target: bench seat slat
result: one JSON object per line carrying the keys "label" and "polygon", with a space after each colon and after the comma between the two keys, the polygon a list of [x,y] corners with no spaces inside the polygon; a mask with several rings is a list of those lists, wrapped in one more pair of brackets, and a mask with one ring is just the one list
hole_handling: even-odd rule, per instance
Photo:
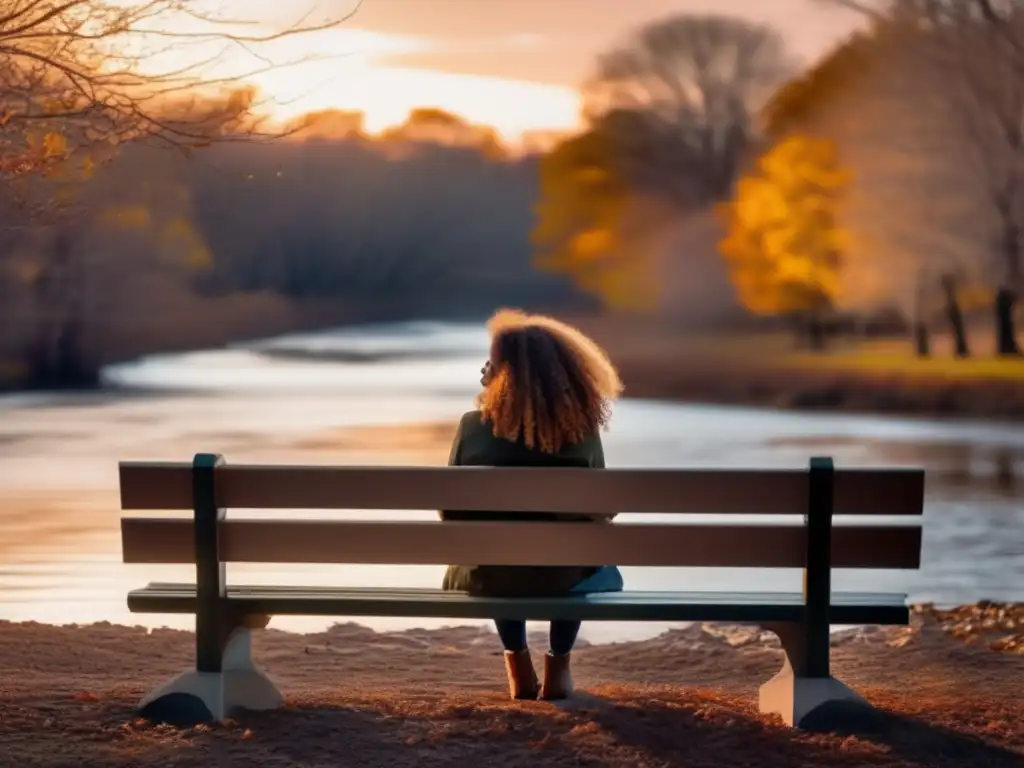
{"label": "bench seat slat", "polygon": [[[804,599],[802,593],[751,593],[642,591],[548,598],[482,598],[438,589],[235,586],[227,588],[227,601],[251,614],[294,615],[362,616],[470,619],[506,618],[635,621],[712,621],[746,623],[785,622],[798,621],[802,615]],[[904,593],[835,593],[828,618],[832,624],[906,624],[910,617]],[[196,609],[196,586],[188,584],[155,583],[129,593],[128,608],[135,613],[194,613]]]}
{"label": "bench seat slat", "polygon": [[[454,510],[616,513],[781,514],[804,515],[808,503],[808,471],[793,469],[607,469],[504,467],[402,467],[227,465],[216,469],[216,492],[218,507],[261,509]],[[835,474],[834,515],[922,515],[924,474],[919,468],[838,469]],[[119,466],[122,510],[180,510],[192,508],[192,466],[185,463],[121,462]]]}

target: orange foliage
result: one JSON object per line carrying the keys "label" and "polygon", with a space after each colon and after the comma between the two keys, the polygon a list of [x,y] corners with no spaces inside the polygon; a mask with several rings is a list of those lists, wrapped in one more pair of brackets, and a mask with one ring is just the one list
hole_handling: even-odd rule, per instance
{"label": "orange foliage", "polygon": [[834,304],[841,287],[841,262],[839,256],[845,243],[845,234],[837,224],[837,209],[842,192],[848,183],[848,174],[839,168],[835,145],[829,141],[801,136],[791,136],[778,143],[761,158],[757,172],[740,180],[733,200],[719,209],[727,227],[727,234],[720,244],[720,251],[729,266],[730,274],[740,299],[747,308],[758,314],[782,314],[821,309]]}
{"label": "orange foliage", "polygon": [[629,247],[627,233],[629,209],[634,200],[630,189],[616,168],[613,148],[606,137],[591,130],[561,142],[541,160],[541,197],[536,209],[536,221],[532,236],[537,267],[545,270],[569,275],[579,287],[597,296],[609,307],[621,309],[646,309],[653,304],[657,294],[656,275],[650,264]]}

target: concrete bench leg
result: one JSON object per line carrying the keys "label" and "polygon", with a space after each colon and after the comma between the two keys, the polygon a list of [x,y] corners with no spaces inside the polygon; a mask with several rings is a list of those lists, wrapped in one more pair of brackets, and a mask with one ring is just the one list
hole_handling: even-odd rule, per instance
{"label": "concrete bench leg", "polygon": [[807,673],[807,645],[805,628],[799,624],[775,624],[764,626],[768,630],[776,633],[786,654],[782,670],[759,688],[759,712],[779,714],[787,726],[802,727],[807,717],[813,712],[829,702],[844,701],[870,706],[860,695],[843,683],[830,675],[810,677]]}
{"label": "concrete bench leg", "polygon": [[151,692],[142,699],[139,706],[143,717],[156,721],[184,724],[219,721],[240,710],[268,710],[280,707],[283,702],[283,696],[275,684],[254,662],[251,653],[252,629],[267,623],[270,617],[247,617],[244,626],[235,626],[228,631],[222,649],[220,671],[187,670]]}

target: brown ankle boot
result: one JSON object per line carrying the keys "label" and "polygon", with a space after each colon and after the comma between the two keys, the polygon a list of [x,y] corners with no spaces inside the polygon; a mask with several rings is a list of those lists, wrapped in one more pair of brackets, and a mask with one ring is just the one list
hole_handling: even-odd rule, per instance
{"label": "brown ankle boot", "polygon": [[528,649],[521,651],[505,651],[504,656],[509,686],[510,697],[517,700],[536,699],[538,695],[538,680],[529,650]]}
{"label": "brown ankle boot", "polygon": [[540,691],[539,698],[546,700],[566,699],[573,694],[573,685],[570,668],[570,654],[556,655],[549,652],[545,657],[543,680]]}

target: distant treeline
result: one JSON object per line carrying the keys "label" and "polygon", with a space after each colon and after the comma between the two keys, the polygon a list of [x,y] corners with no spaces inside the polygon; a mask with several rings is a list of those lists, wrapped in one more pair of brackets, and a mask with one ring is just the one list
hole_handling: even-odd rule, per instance
{"label": "distant treeline", "polygon": [[[149,351],[215,344],[235,338],[343,322],[421,317],[481,316],[499,305],[552,308],[591,306],[569,278],[533,269],[530,236],[538,193],[538,156],[531,154],[510,156],[487,135],[432,109],[413,114],[406,125],[377,138],[356,130],[332,137],[301,135],[266,143],[219,141],[183,156],[179,148],[127,145],[86,179],[73,175],[36,181],[31,193],[40,207],[0,260],[0,291],[5,335],[0,338],[0,363],[8,379],[39,386],[91,383],[103,362]],[[9,221],[27,214],[25,204],[6,201]],[[424,125],[436,129],[441,122],[447,133],[422,136]]]}
{"label": "distant treeline", "polygon": [[485,311],[499,301],[531,304],[564,301],[572,292],[570,281],[538,272],[532,268],[530,235],[538,185],[536,158],[490,158],[474,147],[430,143],[384,144],[356,138],[282,143],[272,146],[220,145],[205,151],[201,163],[189,164],[184,174],[194,210],[193,220],[213,255],[211,267],[197,276],[198,285],[210,293],[269,290],[297,299],[332,299],[355,305],[413,305],[422,311]]}

